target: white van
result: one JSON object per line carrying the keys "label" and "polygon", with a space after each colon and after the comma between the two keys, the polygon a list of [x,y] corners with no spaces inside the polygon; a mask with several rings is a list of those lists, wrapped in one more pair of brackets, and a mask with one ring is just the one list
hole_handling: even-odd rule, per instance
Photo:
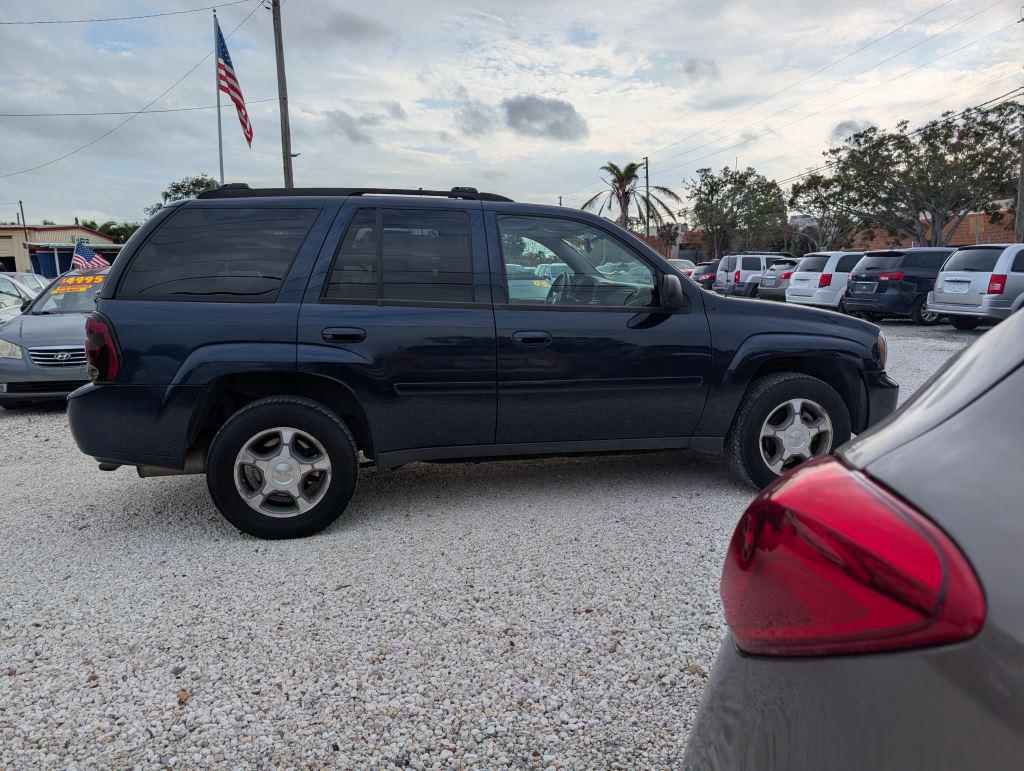
{"label": "white van", "polygon": [[807,254],[800,262],[791,277],[789,286],[786,291],[786,302],[844,310],[843,299],[845,295],[850,272],[863,256],[864,252],[830,251]]}
{"label": "white van", "polygon": [[936,279],[934,289],[927,297],[926,306],[928,310],[949,318],[954,327],[961,329],[972,329],[985,320],[999,321],[1024,306],[1024,244],[987,244],[962,247],[953,252],[944,263]]}

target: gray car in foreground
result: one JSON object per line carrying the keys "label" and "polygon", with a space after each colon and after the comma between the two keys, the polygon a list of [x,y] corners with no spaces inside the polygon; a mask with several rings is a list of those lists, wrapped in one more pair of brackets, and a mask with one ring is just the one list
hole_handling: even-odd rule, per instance
{"label": "gray car in foreground", "polygon": [[95,295],[102,285],[106,271],[86,274],[72,273],[64,275],[32,301],[23,313],[0,325],[0,406],[9,407],[32,402],[62,400],[71,392],[88,381],[85,356],[85,322],[87,314],[95,309]]}
{"label": "gray car in foreground", "polygon": [[837,457],[809,461],[772,484],[753,502],[737,526],[725,560],[721,591],[729,628],[689,739],[684,766],[695,769],[1020,769],[1024,763],[1024,509],[1024,478],[1021,469],[1024,440],[1024,314],[1016,314],[989,332],[944,367],[899,412],[839,450]]}

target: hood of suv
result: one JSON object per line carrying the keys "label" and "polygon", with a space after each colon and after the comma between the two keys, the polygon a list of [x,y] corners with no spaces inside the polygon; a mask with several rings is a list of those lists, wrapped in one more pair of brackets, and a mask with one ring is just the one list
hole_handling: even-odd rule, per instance
{"label": "hood of suv", "polygon": [[23,347],[52,346],[66,345],[71,346],[83,346],[85,341],[85,325],[87,314],[81,313],[46,315],[22,314],[0,325],[0,338]]}
{"label": "hood of suv", "polygon": [[758,300],[731,298],[719,295],[710,295],[704,299],[710,322],[715,325],[716,309],[729,310],[729,315],[741,321],[745,330],[753,326],[758,334],[813,334],[854,339],[870,348],[877,339],[879,329],[875,324],[837,312],[798,305]]}

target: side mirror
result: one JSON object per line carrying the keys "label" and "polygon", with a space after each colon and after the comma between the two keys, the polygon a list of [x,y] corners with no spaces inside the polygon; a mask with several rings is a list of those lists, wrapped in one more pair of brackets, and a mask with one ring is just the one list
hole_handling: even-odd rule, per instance
{"label": "side mirror", "polygon": [[686,296],[683,291],[680,279],[677,275],[666,274],[662,277],[661,286],[661,304],[664,309],[669,310],[675,310],[683,308],[688,305]]}

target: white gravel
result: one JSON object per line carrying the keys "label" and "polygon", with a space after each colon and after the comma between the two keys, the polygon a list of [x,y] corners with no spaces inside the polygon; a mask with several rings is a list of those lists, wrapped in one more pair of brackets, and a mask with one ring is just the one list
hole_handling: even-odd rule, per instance
{"label": "white gravel", "polygon": [[[216,513],[199,476],[141,480],[127,469],[104,474],[75,449],[60,409],[0,411],[0,660],[0,767],[242,766],[608,768],[678,767],[690,724],[723,630],[716,590],[727,538],[752,493],[733,481],[720,459],[688,452],[456,465],[415,465],[391,472],[365,471],[349,511],[325,533],[303,541],[265,543],[239,534]],[[909,395],[950,355],[979,334],[888,323],[891,372]]]}

